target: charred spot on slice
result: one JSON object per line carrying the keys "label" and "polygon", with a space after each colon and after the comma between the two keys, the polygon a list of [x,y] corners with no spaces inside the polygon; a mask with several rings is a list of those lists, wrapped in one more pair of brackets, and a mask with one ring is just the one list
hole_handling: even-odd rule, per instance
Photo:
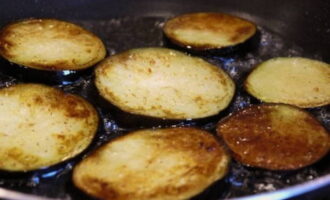
{"label": "charred spot on slice", "polygon": [[313,164],[328,153],[330,146],[330,140],[328,131],[312,116],[305,111],[288,105],[278,104],[266,104],[262,105],[257,105],[248,107],[233,114],[227,118],[219,122],[217,129],[217,134],[222,137],[233,153],[234,158],[246,165],[273,170],[292,170],[304,167]]}

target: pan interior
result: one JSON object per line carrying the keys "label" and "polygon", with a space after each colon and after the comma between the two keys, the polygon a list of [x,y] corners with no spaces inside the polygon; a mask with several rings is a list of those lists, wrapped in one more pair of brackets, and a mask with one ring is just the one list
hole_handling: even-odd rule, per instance
{"label": "pan interior", "polygon": [[[226,176],[224,180],[217,182],[203,193],[193,199],[216,199],[229,198],[253,194],[280,189],[289,186],[305,182],[330,173],[329,155],[326,158],[311,166],[299,170],[287,172],[276,172],[246,167],[236,162],[232,162],[230,173]],[[308,52],[282,37],[262,27],[258,27],[260,36],[257,44],[250,50],[246,52],[238,52],[226,55],[203,55],[202,57],[208,61],[224,69],[233,79],[237,85],[237,93],[228,109],[228,113],[230,113],[257,102],[243,91],[242,83],[246,76],[256,64],[268,59],[281,56],[299,56],[322,60],[321,56],[312,52]],[[107,50],[110,55],[133,48],[155,46],[165,46],[163,35],[161,28],[167,18],[161,17],[123,17],[121,18],[114,18],[107,20],[72,20],[70,21],[78,24],[100,36],[105,43]],[[38,170],[28,174],[18,175],[9,175],[5,172],[1,172],[0,186],[18,191],[56,198],[65,198],[80,199],[83,194],[78,191],[72,186],[71,177],[72,168],[81,158],[79,157],[58,166],[43,170]],[[115,119],[107,112],[98,107],[101,113],[102,121],[101,130],[93,145],[92,149],[100,145],[109,140],[126,133],[129,130],[117,125]],[[93,99],[96,91],[92,84],[92,76],[86,75],[72,85],[56,85],[66,91],[81,95],[85,97],[93,103]],[[330,110],[329,106],[322,107],[308,110],[318,118],[325,126],[329,131],[330,127]],[[202,124],[194,124],[194,122],[184,123],[178,125],[196,125],[209,131],[214,132],[215,123],[221,118]],[[2,87],[20,82],[20,80],[0,74],[0,86]],[[83,199],[90,199],[86,197]]]}

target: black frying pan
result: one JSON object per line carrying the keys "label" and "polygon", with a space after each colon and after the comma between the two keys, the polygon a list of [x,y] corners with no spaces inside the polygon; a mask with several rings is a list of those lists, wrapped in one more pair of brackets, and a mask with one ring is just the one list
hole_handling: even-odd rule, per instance
{"label": "black frying pan", "polygon": [[[150,0],[123,0],[119,1],[103,0],[48,1],[44,0],[2,0],[0,4],[0,22],[1,26],[13,20],[34,17],[58,18],[77,23],[99,35],[106,43],[108,53],[112,54],[135,47],[156,46],[163,46],[164,42],[161,30],[161,25],[167,18],[178,14],[197,11],[213,11],[230,13],[245,18],[258,24],[261,35],[257,47],[246,53],[221,56],[203,56],[207,60],[222,67],[235,79],[239,89],[241,82],[254,65],[269,58],[277,56],[302,56],[330,62],[330,2],[325,0],[292,0],[288,1],[280,0],[275,1],[253,0],[248,1],[236,0],[163,0],[154,1]],[[329,155],[318,163],[300,170],[289,172],[274,172],[245,167],[236,162],[232,162],[230,174],[223,180],[216,183],[194,199],[207,199],[212,200],[232,198],[249,199],[330,199],[330,160]],[[35,199],[39,196],[63,199],[91,199],[72,186],[70,179],[72,166],[82,158],[81,156],[62,164],[46,169],[27,174],[0,174],[0,186],[11,190],[37,195],[31,196],[0,189],[0,198],[9,199]],[[128,128],[118,126],[113,116],[103,109],[99,108],[103,120],[101,130],[94,144],[94,148],[111,139],[127,132]],[[73,85],[56,85],[66,91],[82,95],[96,104],[93,100],[95,91],[91,82],[92,76],[87,75]],[[229,108],[228,113],[250,104],[257,102],[241,90],[239,91]],[[330,130],[329,106],[309,110]],[[18,82],[19,80],[0,74],[0,85],[2,86]],[[199,126],[213,132],[215,120],[208,123],[198,124],[182,124]]]}

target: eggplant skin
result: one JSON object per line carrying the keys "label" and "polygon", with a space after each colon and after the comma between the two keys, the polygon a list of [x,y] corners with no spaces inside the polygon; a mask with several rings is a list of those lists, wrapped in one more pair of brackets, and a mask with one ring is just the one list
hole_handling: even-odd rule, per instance
{"label": "eggplant skin", "polygon": [[221,49],[232,48],[247,41],[255,35],[257,31],[256,25],[253,23],[241,18],[227,14],[222,13],[204,12],[198,13],[190,13],[177,16],[168,20],[163,27],[164,35],[173,43],[188,50],[199,51],[214,50]]}
{"label": "eggplant skin", "polygon": [[0,30],[0,55],[12,63],[38,70],[54,71],[69,70],[81,70],[92,66],[104,58],[106,54],[106,50],[102,41],[92,33],[77,25],[64,21],[53,19],[24,19],[26,20],[17,21],[7,25]]}
{"label": "eggplant skin", "polygon": [[90,68],[78,70],[63,70],[55,71],[43,70],[35,69],[15,64],[16,63],[11,63],[5,59],[0,57],[1,72],[8,76],[14,77],[20,81],[24,82],[33,83],[42,83],[52,85],[64,85],[71,84],[76,81],[82,78],[89,76],[93,73],[93,68]]}
{"label": "eggplant skin", "polygon": [[73,181],[76,186],[88,194],[101,199],[122,200],[174,200],[187,199],[201,192],[214,182],[224,177],[228,169],[229,157],[225,150],[217,141],[214,136],[207,132],[196,128],[169,128],[165,129],[147,129],[136,131],[115,139],[106,144],[88,156],[73,169]]}
{"label": "eggplant skin", "polygon": [[281,103],[294,105],[303,108],[310,108],[324,106],[330,104],[330,65],[320,61],[299,57],[280,57],[276,58],[273,58],[262,63],[255,67],[255,68],[247,77],[244,84],[245,90],[254,97],[264,102],[273,103]]}
{"label": "eggplant skin", "polygon": [[139,115],[165,119],[179,120],[204,118],[215,115],[226,108],[230,103],[235,91],[235,85],[231,78],[219,67],[213,65],[205,61],[200,58],[189,56],[178,51],[164,48],[142,48],[138,49],[133,49],[107,58],[96,67],[95,74],[95,84],[101,96],[114,105],[126,112]]}
{"label": "eggplant skin", "polygon": [[79,96],[65,93],[58,89],[39,84],[19,84],[0,89],[0,129],[0,170],[15,172],[25,172],[51,166],[74,157],[80,153],[88,147],[97,131],[99,118],[97,113],[93,106]]}
{"label": "eggplant skin", "polygon": [[262,104],[260,105],[254,105],[241,110],[222,120],[218,124],[216,129],[217,133],[225,142],[231,151],[234,158],[240,162],[248,166],[257,167],[272,170],[295,170],[313,164],[329,153],[330,141],[329,132],[311,115],[307,112],[297,107],[283,104]]}

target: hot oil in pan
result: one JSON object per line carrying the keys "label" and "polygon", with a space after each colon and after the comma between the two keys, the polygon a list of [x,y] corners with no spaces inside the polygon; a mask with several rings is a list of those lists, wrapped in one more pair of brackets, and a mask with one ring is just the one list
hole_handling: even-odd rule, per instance
{"label": "hot oil in pan", "polygon": [[[288,172],[276,172],[246,167],[234,161],[231,164],[231,168],[229,174],[222,180],[216,183],[200,195],[193,199],[208,199],[213,200],[240,196],[275,190],[314,179],[323,175],[330,173],[329,156],[327,157],[314,165],[299,170]],[[258,45],[253,49],[245,53],[234,53],[224,56],[208,55],[202,56],[208,61],[226,70],[230,76],[234,79],[237,85],[237,94],[228,108],[229,112],[233,112],[239,109],[247,106],[256,101],[245,93],[242,88],[242,83],[248,72],[257,64],[272,57],[285,56],[299,56],[308,57],[321,60],[322,58],[304,51],[303,49],[285,40],[281,37],[259,26],[260,40]],[[103,39],[106,44],[109,55],[133,48],[153,46],[164,46],[163,37],[161,27],[166,19],[153,17],[126,17],[100,21],[88,21],[70,20],[92,31]],[[62,164],[43,171],[37,171],[23,175],[6,175],[0,177],[7,177],[0,179],[0,187],[8,188],[28,193],[44,196],[68,199],[81,199],[83,194],[72,186],[71,177],[72,168],[75,164],[82,156]],[[95,105],[101,114],[101,128],[94,143],[92,148],[95,148],[105,142],[123,134],[129,130],[118,126],[110,113],[100,108]],[[95,89],[92,84],[92,76],[85,76],[72,85],[57,86],[66,91],[81,95],[89,100],[93,103],[95,93]],[[330,114],[329,105],[321,108],[312,109],[308,110],[315,115],[329,130],[330,128]],[[0,86],[4,87],[18,82],[16,79],[4,76],[0,74]],[[214,132],[215,122],[206,123],[201,127]],[[83,195],[83,199],[89,198]],[[190,123],[181,125],[192,125]]]}

